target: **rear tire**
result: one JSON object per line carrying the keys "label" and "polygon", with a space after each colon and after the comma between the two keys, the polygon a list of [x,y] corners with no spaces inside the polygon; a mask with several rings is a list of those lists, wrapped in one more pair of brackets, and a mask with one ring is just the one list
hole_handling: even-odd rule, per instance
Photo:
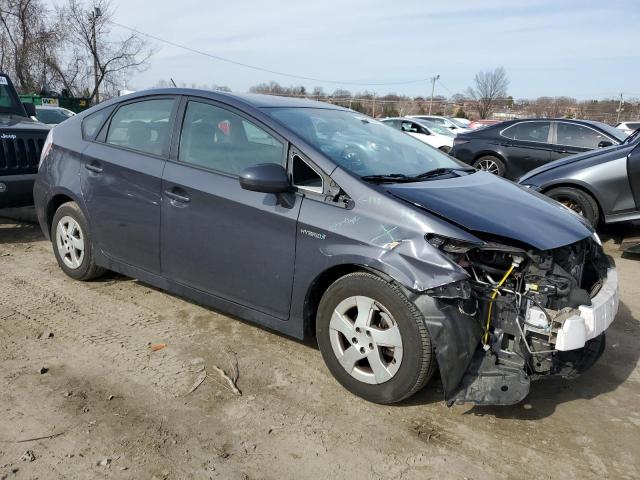
{"label": "rear tire", "polygon": [[77,280],[86,281],[97,278],[104,274],[106,270],[96,265],[94,258],[92,238],[87,220],[79,206],[74,202],[67,202],[60,206],[54,214],[51,229],[51,240],[55,256],[61,269],[70,277]]}
{"label": "rear tire", "polygon": [[425,386],[434,373],[436,361],[430,337],[423,317],[418,309],[406,296],[399,287],[367,272],[357,272],[342,277],[330,286],[321,299],[317,313],[316,326],[317,341],[325,363],[335,378],[349,391],[371,402],[386,404],[398,402],[411,396]]}
{"label": "rear tire", "polygon": [[598,225],[600,216],[598,205],[594,198],[589,194],[581,190],[570,187],[560,187],[547,191],[546,195],[564,205],[587,219],[594,228]]}
{"label": "rear tire", "polygon": [[487,155],[480,157],[473,163],[473,167],[477,169],[489,172],[501,177],[505,177],[504,176],[506,172],[506,167],[504,163],[500,158],[494,156]]}

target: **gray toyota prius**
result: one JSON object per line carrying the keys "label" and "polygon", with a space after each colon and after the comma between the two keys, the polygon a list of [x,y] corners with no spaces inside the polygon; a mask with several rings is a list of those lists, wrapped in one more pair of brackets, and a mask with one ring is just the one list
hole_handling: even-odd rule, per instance
{"label": "gray toyota prius", "polygon": [[75,280],[90,280],[112,270],[298,339],[314,335],[328,369],[345,388],[370,401],[382,403],[400,402],[424,387],[438,369],[448,404],[470,402],[477,404],[515,404],[527,396],[531,381],[551,375],[570,377],[587,370],[603,353],[606,332],[618,309],[618,279],[612,262],[603,252],[598,237],[584,219],[557,202],[494,175],[474,169],[425,144],[360,113],[324,103],[271,96],[231,94],[187,89],[149,90],[104,102],[52,129],[44,146],[34,191],[38,219],[62,270]]}

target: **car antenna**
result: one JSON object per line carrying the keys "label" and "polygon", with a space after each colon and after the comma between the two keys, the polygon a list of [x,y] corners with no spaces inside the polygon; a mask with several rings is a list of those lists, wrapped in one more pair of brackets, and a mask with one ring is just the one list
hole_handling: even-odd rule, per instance
{"label": "car antenna", "polygon": [[174,80],[172,79],[174,78],[170,78],[170,80],[174,88],[177,88],[177,86]]}

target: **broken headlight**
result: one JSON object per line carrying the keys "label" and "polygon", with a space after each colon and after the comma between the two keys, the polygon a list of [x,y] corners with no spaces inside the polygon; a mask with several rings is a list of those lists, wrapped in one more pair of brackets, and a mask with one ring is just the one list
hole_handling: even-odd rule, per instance
{"label": "broken headlight", "polygon": [[465,253],[468,251],[481,245],[482,244],[434,234],[430,233],[425,235],[426,241],[433,246],[445,252],[452,253]]}

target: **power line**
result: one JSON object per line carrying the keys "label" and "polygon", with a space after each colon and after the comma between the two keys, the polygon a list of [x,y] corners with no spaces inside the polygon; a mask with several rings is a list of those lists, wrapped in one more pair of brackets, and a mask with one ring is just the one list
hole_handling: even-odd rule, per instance
{"label": "power line", "polygon": [[114,21],[108,20],[111,24],[165,44],[178,48],[216,60],[243,67],[276,75],[302,80],[313,81],[322,83],[342,85],[367,86],[383,86],[402,85],[425,82],[428,80],[427,78],[394,82],[355,82],[324,79],[298,75],[279,71],[245,63],[216,55],[181,44],[167,40]]}

